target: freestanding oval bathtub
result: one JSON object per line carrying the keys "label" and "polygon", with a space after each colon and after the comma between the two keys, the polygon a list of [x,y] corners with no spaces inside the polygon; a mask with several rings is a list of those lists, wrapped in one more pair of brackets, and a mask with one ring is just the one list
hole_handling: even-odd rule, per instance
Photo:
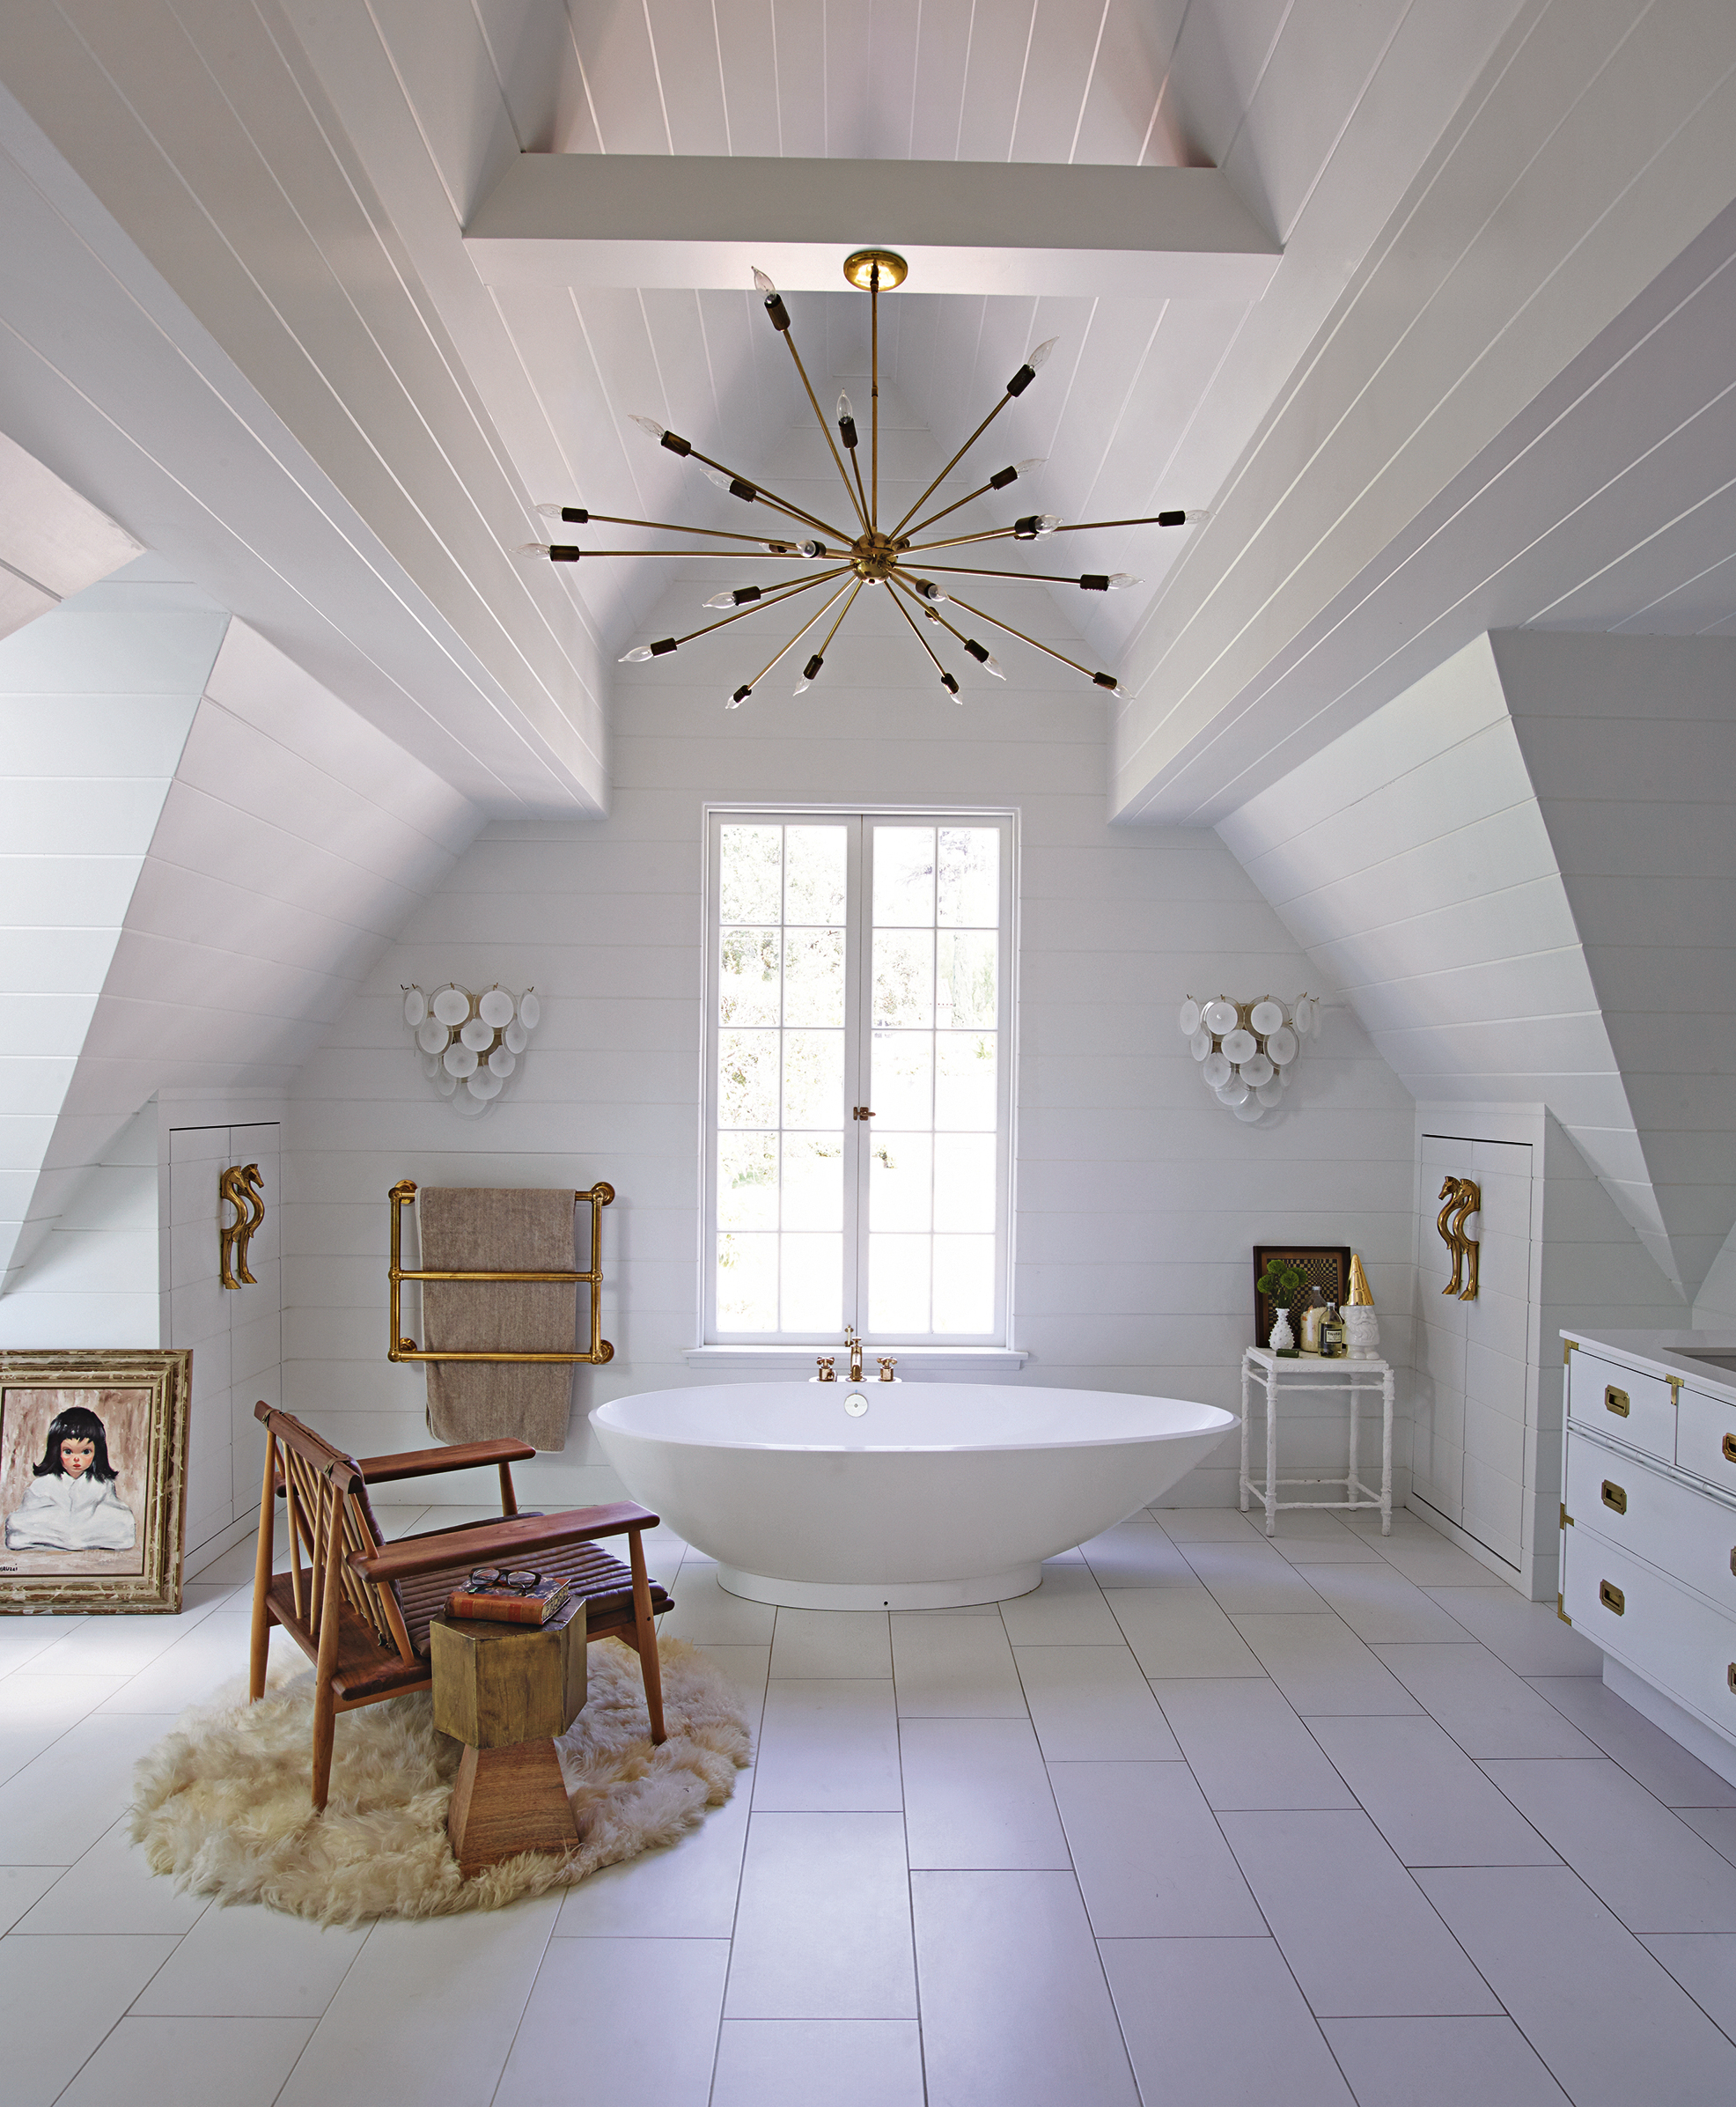
{"label": "freestanding oval bathtub", "polygon": [[589,1416],[608,1460],[634,1497],[657,1511],[693,1546],[717,1561],[720,1584],[739,1595],[798,1608],[935,1608],[1004,1599],[1036,1588],[1042,1559],[1097,1535],[1173,1486],[1239,1423],[1229,1411],[1174,1398],[1048,1389],[912,1381],[890,1385],[772,1381],[674,1389],[611,1400]]}

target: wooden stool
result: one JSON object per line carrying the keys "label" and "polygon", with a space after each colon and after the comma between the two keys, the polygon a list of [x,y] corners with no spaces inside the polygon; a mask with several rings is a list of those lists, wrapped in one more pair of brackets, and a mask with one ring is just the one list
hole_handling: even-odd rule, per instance
{"label": "wooden stool", "polygon": [[565,1731],[585,1704],[587,1636],[585,1598],[575,1595],[548,1624],[533,1626],[436,1616],[430,1627],[433,1718],[436,1728],[466,1743],[451,1803],[447,1830],[462,1875],[526,1851],[564,1853],[576,1845],[578,1835],[551,1737]]}

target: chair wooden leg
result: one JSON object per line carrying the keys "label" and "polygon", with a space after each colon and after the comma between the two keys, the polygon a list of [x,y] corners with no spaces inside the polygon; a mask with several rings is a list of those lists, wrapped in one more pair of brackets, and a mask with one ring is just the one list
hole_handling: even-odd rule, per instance
{"label": "chair wooden leg", "polygon": [[336,1707],[333,1680],[336,1667],[342,1600],[339,1560],[343,1554],[335,1502],[331,1526],[326,1533],[324,1582],[318,1647],[313,1733],[312,1796],[314,1811],[323,1811],[327,1801],[332,1764]]}
{"label": "chair wooden leg", "polygon": [[275,1507],[277,1458],[276,1435],[268,1432],[256,1559],[250,1645],[250,1702],[256,1702],[264,1695],[268,1656],[268,1632],[273,1618],[267,1601],[272,1573],[275,1537]]}
{"label": "chair wooden leg", "polygon": [[663,1710],[659,1661],[648,1576],[640,1529],[633,1529],[629,1533],[636,1621],[636,1645],[640,1659],[652,1742],[660,1745],[666,1738]]}
{"label": "chair wooden leg", "polygon": [[336,1700],[328,1683],[320,1682],[316,1689],[313,1735],[312,1782],[312,1803],[314,1812],[323,1812],[327,1803],[334,1753]]}

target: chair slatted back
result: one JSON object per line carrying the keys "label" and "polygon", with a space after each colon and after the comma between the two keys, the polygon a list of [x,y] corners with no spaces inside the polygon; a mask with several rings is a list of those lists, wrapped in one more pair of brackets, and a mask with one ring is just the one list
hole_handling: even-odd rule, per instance
{"label": "chair slatted back", "polygon": [[262,1415],[268,1440],[268,1480],[283,1489],[290,1536],[291,1589],[296,1614],[311,1637],[318,1639],[333,1559],[342,1601],[372,1629],[382,1647],[392,1648],[407,1662],[416,1661],[395,1585],[373,1582],[349,1565],[350,1553],[373,1554],[383,1543],[358,1464],[289,1414],[274,1411]]}

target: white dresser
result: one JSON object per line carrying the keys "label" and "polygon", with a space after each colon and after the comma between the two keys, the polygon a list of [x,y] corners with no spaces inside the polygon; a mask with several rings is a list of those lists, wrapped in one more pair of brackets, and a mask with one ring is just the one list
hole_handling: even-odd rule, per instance
{"label": "white dresser", "polygon": [[1736,1333],[1612,1331],[1564,1335],[1567,1371],[1562,1511],[1561,1612],[1577,1629],[1604,1651],[1606,1683],[1731,1782],[1736,1782]]}

